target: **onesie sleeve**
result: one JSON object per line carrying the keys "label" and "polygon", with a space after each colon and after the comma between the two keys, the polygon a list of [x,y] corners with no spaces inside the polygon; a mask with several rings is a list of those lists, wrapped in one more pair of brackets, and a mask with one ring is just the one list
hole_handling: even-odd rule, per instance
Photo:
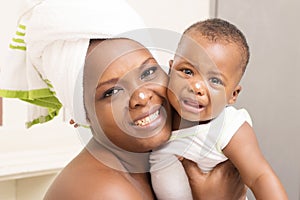
{"label": "onesie sleeve", "polygon": [[242,125],[246,122],[251,126],[252,126],[252,121],[250,116],[246,109],[237,109],[231,106],[229,106],[225,108],[225,115],[222,129],[221,130],[221,134],[217,143],[217,148],[221,153],[223,148],[225,148],[233,136]]}

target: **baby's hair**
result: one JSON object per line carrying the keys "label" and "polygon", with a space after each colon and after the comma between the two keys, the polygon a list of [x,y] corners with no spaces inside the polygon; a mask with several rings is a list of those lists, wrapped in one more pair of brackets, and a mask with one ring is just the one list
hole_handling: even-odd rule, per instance
{"label": "baby's hair", "polygon": [[242,62],[242,66],[243,73],[245,72],[247,64],[248,64],[250,55],[249,48],[247,41],[244,35],[236,26],[232,24],[227,21],[217,18],[211,18],[213,19],[209,19],[202,21],[200,21],[195,23],[189,27],[184,31],[184,34],[194,33],[199,34],[204,37],[209,41],[214,42],[224,42],[233,43],[237,45],[241,50]]}

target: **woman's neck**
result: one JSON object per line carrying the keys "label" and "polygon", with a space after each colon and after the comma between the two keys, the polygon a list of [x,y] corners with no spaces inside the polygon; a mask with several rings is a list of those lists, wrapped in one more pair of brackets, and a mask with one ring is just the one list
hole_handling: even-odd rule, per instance
{"label": "woman's neck", "polygon": [[91,140],[83,151],[84,155],[88,155],[88,157],[94,162],[85,162],[89,164],[93,163],[92,166],[97,166],[97,171],[103,171],[107,174],[107,171],[114,171],[115,172],[127,180],[141,195],[146,200],[151,200],[155,199],[153,193],[151,186],[151,182],[149,177],[149,173],[145,172],[146,173],[133,173],[135,172],[130,173],[123,164],[119,158],[115,154],[96,142],[96,140]]}

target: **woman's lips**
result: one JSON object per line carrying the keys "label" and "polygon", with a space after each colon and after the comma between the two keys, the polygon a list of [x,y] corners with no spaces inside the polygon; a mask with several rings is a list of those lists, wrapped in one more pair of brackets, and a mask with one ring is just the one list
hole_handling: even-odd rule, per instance
{"label": "woman's lips", "polygon": [[137,126],[141,126],[139,127],[145,126],[149,124],[158,118],[160,113],[159,110],[159,109],[157,110],[153,113],[141,119],[134,121],[134,124]]}
{"label": "woman's lips", "polygon": [[156,105],[147,112],[143,114],[141,114],[135,118],[131,124],[133,126],[141,128],[143,127],[150,126],[161,118],[163,107],[162,105]]}
{"label": "woman's lips", "polygon": [[[161,132],[162,128],[164,128],[167,121],[167,112],[166,108],[162,105],[158,105],[160,106],[155,106],[155,108],[149,110],[149,112],[143,114],[138,117],[137,117],[132,121],[128,124],[124,126],[128,128],[126,132],[130,135],[134,137],[140,138],[144,138],[151,137]],[[130,127],[126,126],[129,125]]]}

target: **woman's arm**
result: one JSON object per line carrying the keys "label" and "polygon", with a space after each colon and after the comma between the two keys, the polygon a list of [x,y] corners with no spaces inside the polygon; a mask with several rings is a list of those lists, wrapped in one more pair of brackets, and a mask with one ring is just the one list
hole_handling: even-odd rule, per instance
{"label": "woman's arm", "polygon": [[229,158],[239,171],[243,180],[247,186],[251,189],[257,199],[270,199],[274,200],[279,199],[288,199],[287,195],[282,185],[272,169],[263,156],[259,148],[257,140],[254,132],[252,128],[248,123],[244,123],[238,130],[229,143],[223,150],[224,154]]}

